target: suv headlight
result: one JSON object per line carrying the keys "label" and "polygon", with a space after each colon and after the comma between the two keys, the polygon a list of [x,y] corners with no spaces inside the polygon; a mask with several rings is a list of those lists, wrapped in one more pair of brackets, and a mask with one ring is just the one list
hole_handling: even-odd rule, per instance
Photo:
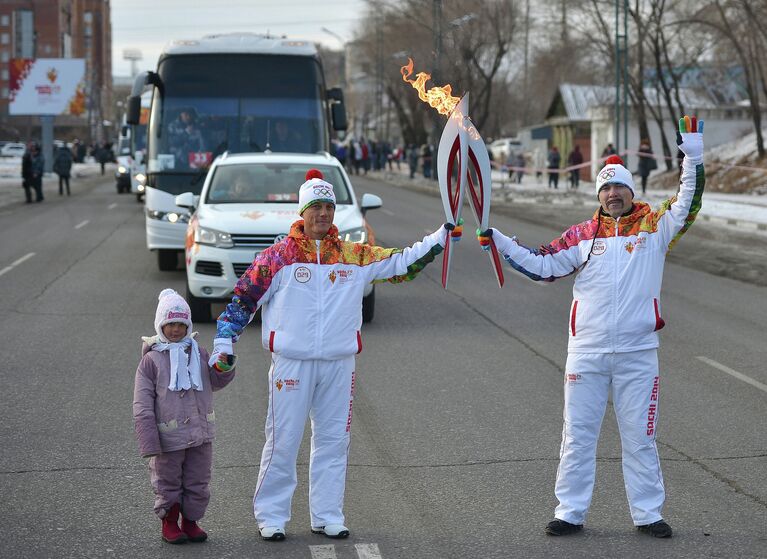
{"label": "suv headlight", "polygon": [[149,218],[172,223],[188,223],[191,217],[189,213],[166,212],[155,210],[147,210],[146,213]]}
{"label": "suv headlight", "polygon": [[353,242],[358,243],[365,243],[368,237],[367,233],[367,229],[364,227],[360,227],[340,232],[339,233],[339,237],[341,240]]}
{"label": "suv headlight", "polygon": [[194,236],[194,242],[200,244],[214,246],[218,248],[232,248],[234,245],[230,234],[212,229],[197,226],[195,229]]}

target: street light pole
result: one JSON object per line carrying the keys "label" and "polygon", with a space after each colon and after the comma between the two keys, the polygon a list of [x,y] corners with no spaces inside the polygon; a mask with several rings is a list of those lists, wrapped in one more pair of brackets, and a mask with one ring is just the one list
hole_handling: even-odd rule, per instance
{"label": "street light pole", "polygon": [[[432,79],[435,83],[439,83],[441,79],[441,72],[440,68],[441,64],[442,36],[442,0],[433,0],[433,33],[435,60],[432,75]],[[437,154],[438,144],[437,139],[440,133],[441,121],[439,115],[436,111],[432,111],[433,128],[432,129],[431,142],[434,147],[432,151],[432,179],[437,180]]]}

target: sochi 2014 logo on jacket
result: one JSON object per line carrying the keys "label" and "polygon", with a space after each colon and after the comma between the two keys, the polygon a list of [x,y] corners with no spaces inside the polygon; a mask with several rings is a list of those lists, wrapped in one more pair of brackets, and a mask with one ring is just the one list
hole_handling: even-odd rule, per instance
{"label": "sochi 2014 logo on jacket", "polygon": [[311,272],[309,268],[305,266],[298,266],[294,271],[294,279],[300,283],[304,283],[308,282],[311,278]]}
{"label": "sochi 2014 logo on jacket", "polygon": [[592,254],[597,256],[601,255],[605,253],[607,249],[607,245],[605,241],[601,239],[597,239],[593,241],[592,251],[591,249]]}

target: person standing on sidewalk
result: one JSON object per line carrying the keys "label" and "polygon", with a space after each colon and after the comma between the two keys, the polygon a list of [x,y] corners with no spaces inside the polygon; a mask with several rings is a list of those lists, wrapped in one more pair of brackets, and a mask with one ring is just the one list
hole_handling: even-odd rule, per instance
{"label": "person standing on sidewalk", "polygon": [[45,161],[44,157],[41,151],[40,145],[36,142],[32,142],[30,151],[29,178],[28,182],[35,189],[35,202],[41,202],[44,200],[43,191],[43,183],[42,183],[44,171]]}
{"label": "person standing on sidewalk", "polygon": [[550,189],[553,185],[553,189],[558,189],[559,170],[561,161],[561,156],[557,147],[553,145],[548,155],[548,185]]}
{"label": "person standing on sidewalk", "polygon": [[638,173],[641,178],[641,187],[643,196],[646,192],[647,181],[651,171],[657,168],[657,162],[655,159],[648,139],[643,139],[639,148],[640,156],[639,154]]}
{"label": "person standing on sidewalk", "polygon": [[64,185],[66,185],[66,192],[68,196],[71,195],[70,186],[71,166],[72,168],[73,158],[71,150],[68,147],[64,146],[58,149],[54,162],[53,170],[59,177],[59,193],[62,197],[64,190]]}
{"label": "person standing on sidewalk", "polygon": [[285,526],[290,519],[291,501],[296,485],[296,460],[306,421],[311,417],[312,439],[309,472],[311,531],[332,538],[348,538],[343,508],[355,381],[355,355],[361,352],[362,303],[365,286],[374,281],[402,282],[412,279],[441,252],[449,236],[456,241],[460,236],[460,228],[445,224],[408,248],[392,249],[341,240],[333,223],[336,200],[333,187],[317,170],[310,170],[299,190],[299,220],[293,223],[288,237],[260,253],[236,284],[232,300],[218,319],[212,361],[232,354],[232,347],[258,308],[262,308],[262,345],[271,352],[272,365],[269,371],[269,401],[265,431],[266,438],[253,502],[254,512],[262,539],[269,541],[285,540]]}
{"label": "person standing on sidewalk", "polygon": [[22,169],[21,167],[22,185],[25,193],[26,203],[33,203],[32,194],[33,185],[32,180],[32,148],[33,142],[29,141],[27,144],[26,149],[22,157]]}
{"label": "person standing on sidewalk", "polygon": [[[572,167],[581,165],[583,162],[583,156],[579,145],[575,145],[573,149],[568,156],[568,166]],[[580,171],[580,167],[570,170],[570,187],[577,190],[579,185]]]}
{"label": "person standing on sidewalk", "polygon": [[596,178],[596,192],[601,206],[591,219],[570,228],[550,244],[533,251],[494,229],[479,233],[481,247],[489,247],[489,236],[509,263],[532,280],[549,282],[575,273],[569,324],[569,344],[564,380],[564,427],[555,492],[559,504],[545,532],[556,537],[581,531],[591,502],[595,478],[597,441],[608,398],[611,392],[621,438],[623,475],[633,523],[642,532],[661,538],[670,537],[673,531],[661,514],[666,495],[656,445],[659,405],[658,331],[666,325],[661,315],[660,294],[666,254],[693,223],[700,209],[705,182],[703,163],[703,122],[687,116],[680,120],[677,142],[684,155],[679,192],[653,212],[647,203],[634,201],[635,188],[632,175],[618,156],[610,156]]}

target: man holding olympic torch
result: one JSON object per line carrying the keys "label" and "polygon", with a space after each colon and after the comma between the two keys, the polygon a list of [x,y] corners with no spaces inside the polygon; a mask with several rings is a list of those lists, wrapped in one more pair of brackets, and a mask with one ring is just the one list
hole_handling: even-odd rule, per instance
{"label": "man holding olympic torch", "polygon": [[574,295],[569,318],[569,341],[564,383],[564,426],[555,491],[559,504],[545,530],[551,536],[569,535],[581,531],[590,505],[595,479],[597,441],[610,390],[621,436],[623,473],[633,524],[642,532],[661,538],[672,537],[672,529],[661,515],[665,492],[656,443],[659,413],[658,331],[666,325],[661,316],[660,294],[666,254],[692,224],[700,208],[705,181],[703,162],[703,122],[686,116],[680,120],[677,142],[684,155],[679,192],[654,212],[647,203],[634,201],[635,188],[631,173],[618,156],[611,156],[596,178],[596,192],[600,206],[591,219],[567,229],[559,238],[538,249],[529,249],[493,228],[477,232],[483,249],[492,242],[513,268],[535,281],[552,281],[575,273]]}

